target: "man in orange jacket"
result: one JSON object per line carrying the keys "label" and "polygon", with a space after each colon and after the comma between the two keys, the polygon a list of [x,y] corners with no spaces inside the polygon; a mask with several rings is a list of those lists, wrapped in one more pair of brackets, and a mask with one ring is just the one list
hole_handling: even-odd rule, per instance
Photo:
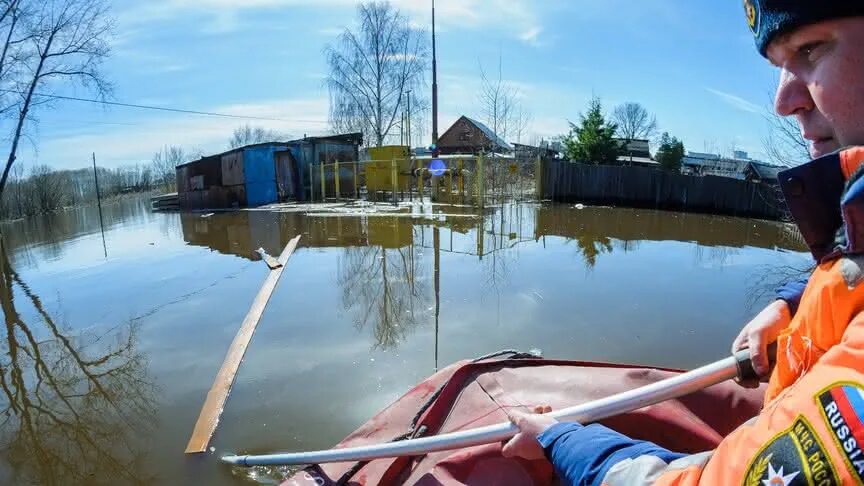
{"label": "man in orange jacket", "polygon": [[522,431],[504,447],[505,455],[533,459],[545,457],[552,462],[562,479],[571,484],[689,484],[800,485],[864,484],[864,226],[864,2],[856,0],[744,0],[745,14],[760,53],[781,70],[775,109],[781,116],[795,116],[811,146],[813,161],[780,174],[780,182],[790,210],[818,265],[801,290],[769,306],[743,330],[732,347],[750,346],[757,371],[767,369],[766,344],[778,341],[776,365],[770,376],[763,411],[724,439],[716,450],[695,455],[678,454],[648,442],[633,440],[599,425],[560,423],[546,416],[515,412],[512,418]]}

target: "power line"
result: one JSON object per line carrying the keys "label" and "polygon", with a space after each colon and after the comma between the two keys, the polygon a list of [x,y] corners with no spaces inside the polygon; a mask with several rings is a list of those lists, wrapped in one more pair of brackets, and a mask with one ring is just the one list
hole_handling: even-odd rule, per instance
{"label": "power line", "polygon": [[[289,122],[316,123],[329,123],[326,121],[297,119],[291,120],[287,119],[239,115],[174,108],[145,105],[110,101],[75,97],[40,93],[34,93],[35,96],[72,101],[84,102],[98,104],[131,108],[152,110],[186,114],[218,117],[238,119],[244,119],[266,121]],[[22,94],[14,90],[0,89],[0,92],[18,94]]]}

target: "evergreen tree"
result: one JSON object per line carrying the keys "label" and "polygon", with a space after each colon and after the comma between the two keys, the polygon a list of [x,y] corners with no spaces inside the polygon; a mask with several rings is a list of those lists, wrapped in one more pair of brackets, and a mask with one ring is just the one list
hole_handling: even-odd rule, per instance
{"label": "evergreen tree", "polygon": [[613,123],[607,123],[602,112],[602,105],[599,98],[595,97],[591,100],[587,114],[581,115],[580,126],[570,122],[571,129],[569,135],[564,139],[565,155],[569,160],[599,164],[614,164],[621,151],[621,145],[614,138],[617,129],[617,125]]}
{"label": "evergreen tree", "polygon": [[668,132],[664,132],[661,137],[660,144],[656,154],[656,158],[662,169],[675,172],[680,172],[685,151],[683,143],[674,137],[670,136]]}

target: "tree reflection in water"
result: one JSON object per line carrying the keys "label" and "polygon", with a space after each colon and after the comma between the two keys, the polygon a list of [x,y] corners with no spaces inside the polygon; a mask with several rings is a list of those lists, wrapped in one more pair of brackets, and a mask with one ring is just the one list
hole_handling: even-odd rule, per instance
{"label": "tree reflection in water", "polygon": [[342,302],[345,309],[353,313],[355,325],[359,331],[372,324],[375,341],[373,348],[394,349],[421,323],[423,315],[428,315],[430,303],[428,292],[428,278],[424,277],[427,271],[418,265],[413,246],[391,249],[379,245],[346,249],[340,262],[337,279],[342,290]]}
{"label": "tree reflection in water", "polygon": [[[148,432],[155,419],[155,389],[148,377],[146,357],[136,350],[137,336],[134,325],[121,326],[101,335],[85,333],[74,336],[63,330],[46,310],[38,297],[11,266],[4,247],[0,243],[0,301],[4,316],[0,361],[0,460],[7,465],[0,479],[11,484],[95,484],[108,480],[114,483],[150,483],[154,478],[143,476],[142,454],[136,451],[137,440]],[[15,292],[34,308],[40,318],[26,323],[16,308]]]}

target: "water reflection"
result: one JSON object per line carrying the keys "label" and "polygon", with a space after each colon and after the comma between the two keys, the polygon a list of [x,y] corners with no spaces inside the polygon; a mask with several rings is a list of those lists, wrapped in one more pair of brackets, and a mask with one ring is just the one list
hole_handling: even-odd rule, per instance
{"label": "water reflection", "polygon": [[[35,267],[38,261],[55,261],[66,257],[70,241],[91,236],[101,238],[101,229],[98,210],[94,205],[41,215],[0,225],[0,229],[12,263],[19,269]],[[151,212],[149,199],[144,197],[127,197],[103,203],[104,224],[106,232],[126,225],[152,223],[158,219],[163,235],[173,231],[171,220],[163,218]],[[108,241],[106,252],[111,253],[111,242]],[[102,242],[98,256],[102,256]]]}
{"label": "water reflection", "polygon": [[355,326],[359,331],[372,326],[376,349],[393,349],[401,342],[421,323],[428,310],[428,300],[427,269],[418,265],[413,246],[391,249],[381,246],[347,249],[339,262],[337,281],[342,293],[342,304],[345,310],[351,314]]}
{"label": "water reflection", "polygon": [[[695,263],[727,264],[745,247],[805,251],[805,246],[791,226],[774,222],[682,213],[598,207],[538,206],[511,205],[496,208],[484,214],[477,214],[473,208],[442,206],[416,214],[406,212],[388,215],[345,216],[245,211],[204,217],[199,214],[180,214],[184,239],[187,243],[252,260],[261,259],[255,251],[259,246],[275,256],[294,235],[302,234],[301,247],[322,249],[341,248],[336,279],[341,295],[342,309],[349,314],[357,330],[370,329],[374,340],[373,348],[393,349],[418,327],[439,314],[441,255],[470,256],[478,259],[485,275],[481,302],[491,295],[501,308],[501,288],[509,283],[520,246],[545,245],[547,237],[564,238],[564,245],[573,245],[587,270],[593,269],[600,258],[616,251],[626,253],[638,250],[644,241],[676,241],[693,243]],[[774,279],[764,279],[766,288],[774,285]]]}
{"label": "water reflection", "polygon": [[546,236],[560,236],[576,241],[586,258],[586,263],[595,262],[598,254],[612,252],[611,239],[624,242],[653,241],[670,241],[691,242],[701,247],[724,247],[733,248],[752,247],[770,249],[785,249],[795,251],[806,251],[806,246],[797,231],[790,225],[769,221],[706,215],[622,208],[588,207],[581,209],[564,206],[549,206],[537,209],[535,238]]}
{"label": "water reflection", "polygon": [[[73,336],[66,333],[44,307],[41,300],[22,279],[11,264],[4,247],[0,243],[0,302],[5,320],[1,343],[0,384],[0,458],[7,466],[0,477],[5,484],[92,484],[120,482],[142,484],[153,480],[141,468],[143,455],[135,446],[153,425],[155,414],[155,390],[147,375],[145,357],[137,351],[137,332],[133,326],[121,327],[100,335],[88,334]],[[16,296],[24,296],[24,305],[32,305],[39,317],[39,322],[25,322],[17,307]]]}

